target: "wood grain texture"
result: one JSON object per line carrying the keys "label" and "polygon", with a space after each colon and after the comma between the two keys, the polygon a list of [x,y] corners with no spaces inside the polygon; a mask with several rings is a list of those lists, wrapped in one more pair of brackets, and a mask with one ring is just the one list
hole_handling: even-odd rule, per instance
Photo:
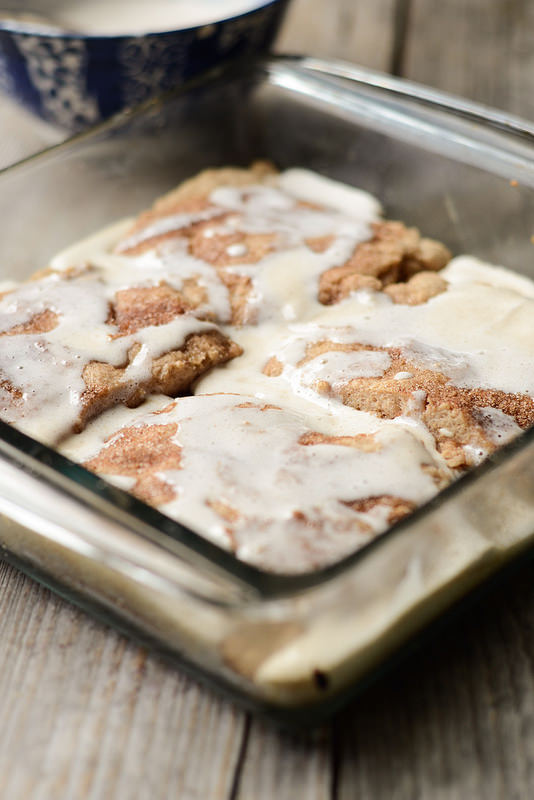
{"label": "wood grain texture", "polygon": [[282,52],[297,53],[308,53],[318,56],[343,59],[381,70],[389,70],[393,51],[396,0],[308,0],[294,0],[289,9],[283,29],[277,43],[277,49]]}
{"label": "wood grain texture", "polygon": [[338,800],[406,800],[463,800],[469,798],[488,800],[531,799],[534,782],[534,568],[530,565],[474,606],[387,679],[374,687],[355,705],[335,721],[339,746]]}
{"label": "wood grain texture", "polygon": [[202,689],[177,670],[49,593],[4,564],[0,566],[0,701],[0,797],[12,800],[61,800],[113,798],[190,798],[222,800],[228,797],[245,727],[245,715],[223,700]]}
{"label": "wood grain texture", "polygon": [[406,77],[462,95],[534,119],[534,3],[530,0],[446,0],[438,3],[426,0],[410,0],[409,18],[402,70]]}
{"label": "wood grain texture", "polygon": [[[152,655],[57,598],[8,566],[0,565],[0,800],[260,800],[529,800],[534,794],[534,566],[527,567],[388,677],[370,689],[314,740],[293,737],[245,714]],[[395,68],[408,77],[534,118],[534,2],[528,0],[323,0],[293,0],[277,49],[348,59],[378,69]]]}
{"label": "wood grain texture", "polygon": [[302,798],[306,800],[329,800],[331,796],[333,776],[332,746],[329,728],[318,732],[311,740],[281,732],[258,719],[252,719],[247,739],[245,755],[238,779],[238,792],[236,796],[239,800],[272,800],[276,798]]}

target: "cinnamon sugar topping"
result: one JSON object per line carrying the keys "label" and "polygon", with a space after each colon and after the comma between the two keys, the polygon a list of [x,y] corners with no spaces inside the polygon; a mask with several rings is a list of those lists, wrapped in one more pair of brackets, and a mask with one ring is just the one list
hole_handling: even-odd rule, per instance
{"label": "cinnamon sugar topping", "polygon": [[453,259],[445,246],[401,222],[381,219],[379,204],[366,193],[298,168],[277,174],[269,164],[259,163],[248,169],[210,170],[183,184],[133,221],[123,222],[60,254],[29,283],[7,288],[0,296],[0,417],[62,452],[250,562],[268,569],[297,572],[326,565],[357,549],[534,422],[534,282],[466,256]]}

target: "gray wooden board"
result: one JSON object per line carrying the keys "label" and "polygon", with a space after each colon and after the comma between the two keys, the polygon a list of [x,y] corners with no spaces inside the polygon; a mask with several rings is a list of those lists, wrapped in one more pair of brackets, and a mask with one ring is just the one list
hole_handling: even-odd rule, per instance
{"label": "gray wooden board", "polygon": [[309,53],[317,56],[337,58],[360,63],[379,70],[386,70],[390,68],[393,49],[395,12],[395,0],[311,0],[293,0],[289,8],[285,24],[277,43],[277,49],[284,52],[301,53]]}
{"label": "gray wooden board", "polygon": [[408,26],[403,60],[401,66],[405,76],[485,103],[509,110],[530,119],[534,119],[534,3],[530,0],[446,0],[442,2],[427,0],[412,0],[408,12]]}
{"label": "gray wooden board", "polygon": [[[392,800],[487,798],[521,800],[534,796],[534,568],[529,566],[389,676],[382,679],[313,740],[294,737],[244,713],[120,635],[87,617],[6,565],[0,565],[0,797],[4,800],[97,800],[101,798],[207,800],[291,799]],[[294,0],[278,43],[280,50],[343,58],[383,70],[394,69],[408,77],[534,118],[534,4],[529,0],[334,0]]]}

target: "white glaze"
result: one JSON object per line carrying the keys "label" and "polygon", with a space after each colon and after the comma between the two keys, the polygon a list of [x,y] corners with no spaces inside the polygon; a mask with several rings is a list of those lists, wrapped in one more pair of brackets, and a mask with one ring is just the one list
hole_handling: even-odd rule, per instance
{"label": "white glaze", "polygon": [[[369,512],[357,514],[344,503],[384,495],[398,496],[419,504],[435,494],[436,486],[420,465],[437,463],[419,440],[408,429],[379,423],[375,438],[378,452],[366,452],[356,448],[334,444],[302,445],[298,440],[310,430],[324,432],[322,422],[288,409],[267,407],[247,396],[211,395],[181,398],[170,412],[160,413],[169,403],[168,398],[161,398],[159,404],[152,400],[149,414],[144,408],[128,413],[111,412],[62,448],[65,454],[86,459],[120,440],[120,430],[103,443],[113,429],[124,426],[179,424],[172,441],[182,448],[179,469],[165,469],[156,474],[175,491],[175,499],[160,507],[162,511],[190,525],[216,542],[235,549],[240,558],[275,569],[282,562],[293,571],[304,570],[336,559],[367,541],[375,532],[387,526],[388,509],[378,507]],[[216,514],[211,506],[212,502],[221,502],[238,511],[240,516],[236,522],[228,522]],[[306,515],[306,524],[293,516],[297,512]],[[123,485],[124,478],[119,475],[118,484]],[[115,475],[108,478],[117,483]]]}
{"label": "white glaze", "polygon": [[521,433],[521,429],[517,424],[514,419],[499,409],[491,407],[483,407],[478,410],[477,417],[482,423],[487,436],[498,446],[502,446],[510,441]]}
{"label": "white glaze", "polygon": [[[518,292],[516,288],[491,285],[493,267],[486,266],[483,280],[458,280],[453,259],[451,271],[443,273],[449,282],[448,290],[418,306],[396,305],[384,294],[366,290],[357,292],[337,305],[324,307],[311,297],[311,292],[304,292],[299,300],[299,318],[308,322],[287,328],[282,353],[274,347],[266,349],[263,340],[259,342],[258,363],[259,369],[271,354],[281,357],[300,343],[298,358],[303,358],[305,343],[328,338],[338,341],[362,343],[380,347],[400,347],[408,357],[412,355],[422,365],[446,374],[457,386],[468,388],[479,387],[534,395],[534,338],[532,331],[534,316],[534,297]],[[240,372],[240,364],[234,363],[220,378],[226,386],[232,386],[229,370]],[[203,388],[215,392],[219,386],[217,375],[211,375]],[[471,263],[463,256],[462,263]],[[482,267],[477,263],[479,274]]]}
{"label": "white glaze", "polygon": [[[221,330],[244,348],[244,355],[198,380],[194,394],[233,392],[251,400],[278,405],[282,410],[237,409],[238,401],[224,396],[182,399],[171,416],[181,424],[176,440],[184,450],[184,468],[163,476],[177,491],[177,498],[161,509],[228,547],[228,527],[207,504],[216,499],[237,507],[242,520],[232,528],[232,541],[240,557],[274,568],[298,570],[334,560],[388,525],[386,508],[359,517],[371,527],[367,532],[354,521],[354,513],[337,501],[389,494],[420,503],[438,490],[420,464],[435,464],[445,479],[453,479],[419,415],[426,399],[423,390],[413,392],[408,416],[386,421],[345,406],[335,396],[336,387],[354,377],[380,377],[392,362],[386,351],[329,351],[302,363],[310,344],[323,341],[400,348],[409,360],[442,373],[459,387],[482,387],[534,395],[534,285],[530,280],[465,256],[453,260],[443,272],[448,290],[419,306],[396,305],[383,293],[360,289],[335,306],[322,306],[317,299],[318,278],[324,271],[347,261],[358,243],[370,237],[370,223],[379,217],[379,205],[369,195],[302,170],[288,170],[268,185],[218,188],[210,194],[208,208],[194,214],[170,214],[131,234],[128,220],[58,255],[51,265],[60,272],[89,263],[92,270],[70,282],[57,277],[26,285],[0,301],[0,331],[28,321],[38,310],[53,309],[62,316],[59,327],[37,339],[47,345],[35,368],[27,351],[36,345],[35,336],[9,336],[9,358],[0,350],[0,370],[28,394],[24,416],[11,409],[5,417],[44,441],[56,440],[77,417],[82,386],[81,369],[90,359],[122,364],[132,344],[141,344],[140,351],[126,372],[125,380],[136,382],[147,376],[152,358],[180,345],[189,332],[214,327],[194,317],[208,313],[219,322]],[[207,300],[201,308],[166,325],[144,329],[133,336],[110,340],[110,326],[105,322],[109,300],[119,289],[165,283],[178,289],[192,276],[206,289]],[[231,326],[229,296],[214,267],[192,256],[179,229],[207,220],[206,239],[221,233],[274,234],[271,251],[257,263],[246,263],[247,245],[238,241],[226,247],[227,256],[240,260],[224,269],[251,278],[253,288],[247,307],[248,326]],[[162,423],[161,416],[141,417],[169,402],[167,398],[147,402],[139,412],[118,408],[99,417],[83,434],[70,438],[61,449],[74,460],[83,461],[95,454],[118,429],[131,424]],[[308,430],[334,436],[374,434],[383,446],[374,454],[339,446],[297,446],[298,437]],[[480,409],[480,420],[489,438],[500,445],[520,432],[516,422],[498,410]],[[303,511],[310,520],[328,522],[319,539],[291,517],[294,510]],[[137,255],[128,255],[127,249],[173,231],[175,235]],[[323,235],[333,239],[323,253],[314,252],[305,241]],[[267,377],[261,370],[273,355],[283,367],[279,377]],[[466,445],[466,453],[472,464],[484,457],[484,451]],[[131,489],[132,479],[116,475],[110,480]],[[394,375],[399,384],[413,376],[407,371]],[[15,366],[23,362],[28,378],[20,378]],[[41,386],[37,400],[28,397],[34,385]],[[330,385],[335,394],[321,392],[322,381]],[[58,283],[68,289],[56,295]],[[322,207],[300,206],[299,200]]]}
{"label": "white glaze", "polygon": [[214,329],[212,325],[187,315],[176,318],[165,325],[147,327],[131,335],[114,338],[118,329],[106,321],[114,290],[89,271],[68,280],[55,273],[41,280],[25,284],[0,299],[0,333],[30,321],[35,315],[47,309],[58,315],[57,327],[46,333],[9,335],[0,337],[0,377],[23,396],[15,403],[4,391],[0,407],[1,419],[14,423],[25,433],[52,445],[72,430],[82,411],[85,386],[82,374],[89,362],[103,362],[118,367],[128,362],[128,353],[135,344],[140,345],[139,352],[125,370],[122,379],[124,386],[149,379],[153,359],[182,345],[189,334]]}

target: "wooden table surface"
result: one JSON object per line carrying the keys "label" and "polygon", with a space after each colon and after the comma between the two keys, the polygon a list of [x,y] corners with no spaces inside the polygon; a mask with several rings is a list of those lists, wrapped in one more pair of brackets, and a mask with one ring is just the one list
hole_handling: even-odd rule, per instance
{"label": "wooden table surface", "polygon": [[[528,566],[475,607],[438,639],[366,693],[312,740],[294,737],[248,715],[120,635],[98,623],[6,565],[0,564],[0,800],[93,800],[119,798],[130,800],[274,800],[367,800],[524,799],[534,797],[534,567]],[[337,57],[395,73],[534,118],[534,1],[522,0],[295,0],[278,43],[281,50]]]}

